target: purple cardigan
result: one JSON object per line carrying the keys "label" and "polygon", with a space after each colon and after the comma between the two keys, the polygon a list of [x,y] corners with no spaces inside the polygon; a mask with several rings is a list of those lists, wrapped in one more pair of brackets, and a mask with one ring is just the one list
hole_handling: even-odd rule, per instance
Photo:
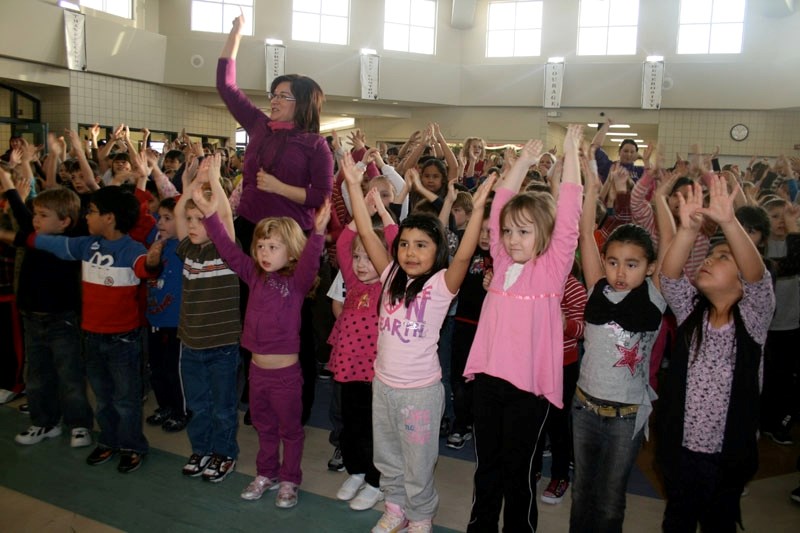
{"label": "purple cardigan", "polygon": [[241,345],[254,353],[263,354],[289,354],[298,353],[300,348],[300,332],[301,310],[305,297],[313,286],[319,267],[319,260],[324,244],[324,236],[314,233],[309,237],[293,273],[289,277],[274,272],[266,274],[258,268],[254,260],[231,240],[216,213],[203,219],[204,225],[220,256],[235,273],[249,286],[250,294],[247,305],[241,341]]}
{"label": "purple cardigan", "polygon": [[[247,132],[250,137],[244,160],[241,202],[236,213],[254,224],[267,217],[287,216],[295,220],[306,233],[313,229],[315,210],[331,195],[333,184],[333,157],[324,138],[317,133],[303,132],[296,128],[271,130],[270,118],[254,105],[236,84],[236,65],[233,59],[219,58],[217,72],[217,89],[222,99],[233,116]],[[283,196],[258,190],[256,186],[256,174],[262,168],[286,184],[306,188],[306,201],[302,204],[296,203]]]}

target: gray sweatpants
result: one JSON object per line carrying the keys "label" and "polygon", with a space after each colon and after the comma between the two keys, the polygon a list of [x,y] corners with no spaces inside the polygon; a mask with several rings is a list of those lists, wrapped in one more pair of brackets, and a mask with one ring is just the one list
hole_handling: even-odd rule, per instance
{"label": "gray sweatpants", "polygon": [[434,484],[434,469],[438,458],[439,442],[439,428],[444,406],[444,390],[441,382],[422,388],[405,389],[391,388],[376,378],[373,382],[373,398],[372,415],[374,448],[373,455],[374,464],[381,474],[380,485],[385,495],[385,500],[398,505],[404,509],[408,519],[414,521],[432,519],[436,514],[439,499]]}

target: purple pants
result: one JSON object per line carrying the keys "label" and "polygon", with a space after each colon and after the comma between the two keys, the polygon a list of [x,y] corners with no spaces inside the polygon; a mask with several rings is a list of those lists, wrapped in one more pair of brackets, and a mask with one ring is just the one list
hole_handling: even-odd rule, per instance
{"label": "purple pants", "polygon": [[[251,362],[249,379],[250,389],[249,393],[252,422],[259,435],[259,449],[256,462],[258,475],[293,483],[300,485],[302,479],[301,462],[304,443],[304,432],[301,422],[302,405],[301,394],[303,380],[299,363],[280,369],[263,369]],[[283,463],[279,459],[279,446],[283,442]]]}

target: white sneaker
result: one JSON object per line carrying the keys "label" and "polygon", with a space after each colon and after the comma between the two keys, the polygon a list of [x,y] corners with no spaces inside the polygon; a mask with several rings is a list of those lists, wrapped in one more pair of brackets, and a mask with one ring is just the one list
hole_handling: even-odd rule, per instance
{"label": "white sneaker", "polygon": [[54,438],[60,436],[62,431],[60,426],[58,425],[51,427],[43,427],[32,425],[25,431],[15,436],[15,441],[20,444],[27,445],[37,444],[46,438]]}
{"label": "white sneaker", "polygon": [[71,433],[71,437],[70,444],[72,448],[76,448],[90,446],[92,443],[92,438],[91,433],[88,428],[78,427],[72,429]]}
{"label": "white sneaker", "polygon": [[344,501],[348,501],[354,498],[358,492],[365,484],[365,474],[355,474],[348,477],[341,486],[336,495],[337,499]]}
{"label": "white sneaker", "polygon": [[355,497],[350,502],[350,509],[357,511],[362,511],[371,509],[378,502],[383,500],[384,496],[381,490],[366,483],[359,491]]}
{"label": "white sneaker", "polygon": [[432,533],[432,522],[431,518],[426,520],[418,521],[410,521],[407,528],[406,533]]}

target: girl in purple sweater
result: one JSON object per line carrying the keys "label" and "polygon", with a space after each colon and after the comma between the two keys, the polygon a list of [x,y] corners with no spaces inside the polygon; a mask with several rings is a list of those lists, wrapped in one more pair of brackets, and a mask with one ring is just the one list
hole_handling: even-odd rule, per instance
{"label": "girl in purple sweater", "polygon": [[[298,502],[298,487],[303,478],[300,466],[305,435],[301,424],[301,389],[303,381],[298,356],[300,345],[300,313],[304,298],[314,284],[324,243],[324,236],[330,216],[330,202],[326,201],[316,213],[313,232],[307,239],[297,222],[287,217],[272,217],[261,220],[256,226],[249,255],[238,247],[225,231],[216,214],[218,202],[227,202],[220,186],[213,180],[210,197],[199,187],[193,191],[193,200],[205,216],[203,222],[209,237],[226,263],[249,287],[251,295],[247,305],[241,344],[253,353],[250,369],[250,407],[253,424],[259,435],[259,451],[257,457],[257,476],[240,495],[247,500],[258,500],[266,490],[278,489],[275,505],[281,508],[293,508]],[[283,465],[279,461],[279,445],[283,443]]]}

